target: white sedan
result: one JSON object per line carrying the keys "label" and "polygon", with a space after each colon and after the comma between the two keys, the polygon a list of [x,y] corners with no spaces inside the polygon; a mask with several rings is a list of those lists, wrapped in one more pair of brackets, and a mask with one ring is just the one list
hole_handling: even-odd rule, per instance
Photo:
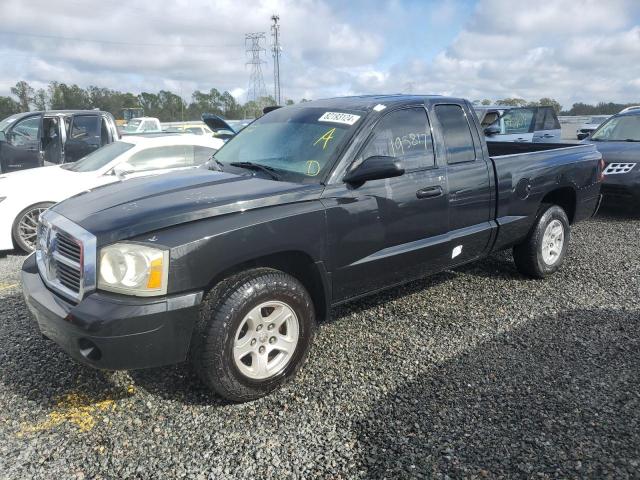
{"label": "white sedan", "polygon": [[168,135],[156,137],[128,137],[105,146],[74,163],[31,169],[0,175],[0,251],[19,248],[25,251],[33,251],[36,238],[36,228],[40,214],[54,204],[79,193],[107,184],[123,181],[129,178],[165,173],[177,169],[195,168],[206,162],[224,143],[221,139],[195,135]]}

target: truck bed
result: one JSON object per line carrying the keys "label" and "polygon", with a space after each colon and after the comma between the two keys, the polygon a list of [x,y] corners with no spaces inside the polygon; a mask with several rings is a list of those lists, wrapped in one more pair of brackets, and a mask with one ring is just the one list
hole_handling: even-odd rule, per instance
{"label": "truck bed", "polygon": [[536,219],[536,211],[544,200],[545,192],[556,192],[553,202],[564,206],[571,223],[579,221],[593,214],[598,201],[600,186],[598,175],[598,166],[601,156],[593,144],[581,144],[491,142],[487,144],[495,174],[496,182],[496,221],[499,226],[494,248],[498,250],[516,244],[526,237]]}

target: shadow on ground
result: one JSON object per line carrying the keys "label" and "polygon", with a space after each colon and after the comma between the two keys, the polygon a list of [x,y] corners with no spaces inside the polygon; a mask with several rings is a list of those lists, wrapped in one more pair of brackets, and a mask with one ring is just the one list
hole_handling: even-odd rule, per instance
{"label": "shadow on ground", "polygon": [[429,371],[377,402],[376,407],[360,420],[357,430],[368,478],[409,478],[448,475],[452,478],[469,477],[532,477],[539,473],[544,477],[637,478],[640,473],[640,316],[639,312],[574,310],[528,323],[524,327],[500,335],[446,362],[430,366]]}

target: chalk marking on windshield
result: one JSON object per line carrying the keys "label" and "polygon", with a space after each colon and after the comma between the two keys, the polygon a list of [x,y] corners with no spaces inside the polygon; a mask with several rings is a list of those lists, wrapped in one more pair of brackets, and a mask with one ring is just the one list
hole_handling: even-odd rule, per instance
{"label": "chalk marking on windshield", "polygon": [[329,130],[314,142],[313,146],[315,146],[320,142],[324,141],[322,149],[325,150],[329,141],[330,141],[334,138],[334,134],[336,129],[336,127],[333,128]]}
{"label": "chalk marking on windshield", "polygon": [[307,163],[307,176],[317,176],[319,173],[321,169],[319,162],[315,160],[309,160],[305,163]]}

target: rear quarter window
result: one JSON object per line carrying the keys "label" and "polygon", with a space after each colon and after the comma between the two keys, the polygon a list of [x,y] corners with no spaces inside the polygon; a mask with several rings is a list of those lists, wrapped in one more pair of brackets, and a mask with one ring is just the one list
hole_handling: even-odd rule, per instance
{"label": "rear quarter window", "polygon": [[435,112],[441,127],[444,140],[445,148],[447,159],[447,163],[452,164],[471,161],[475,161],[475,149],[469,124],[464,110],[458,105],[436,105]]}

